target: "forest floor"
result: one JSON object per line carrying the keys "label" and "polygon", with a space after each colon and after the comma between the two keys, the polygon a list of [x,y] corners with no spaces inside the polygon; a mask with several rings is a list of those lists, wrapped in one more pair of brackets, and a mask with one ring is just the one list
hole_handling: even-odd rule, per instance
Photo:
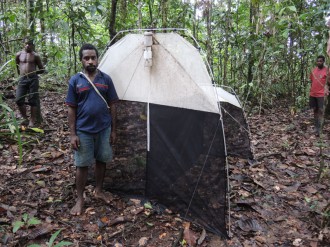
{"label": "forest floor", "polygon": [[[9,139],[1,140],[0,147],[1,174],[0,179],[0,246],[28,246],[33,243],[42,246],[56,246],[46,244],[55,238],[54,243],[72,242],[74,246],[184,246],[183,238],[188,244],[198,240],[199,246],[219,247],[224,246],[330,246],[330,232],[329,221],[330,213],[329,198],[330,122],[326,121],[323,135],[321,139],[313,134],[311,111],[292,114],[284,102],[278,104],[272,109],[263,111],[262,114],[252,114],[248,119],[251,132],[251,140],[255,156],[255,161],[229,158],[231,217],[227,227],[230,231],[232,238],[225,240],[193,224],[189,225],[168,209],[160,214],[151,207],[146,207],[139,199],[113,194],[113,200],[109,206],[92,198],[93,185],[88,185],[86,191],[86,210],[82,216],[71,216],[69,212],[74,203],[75,196],[74,181],[75,170],[69,145],[66,107],[64,103],[65,93],[48,92],[41,95],[42,111],[44,119],[44,134],[25,131],[25,140],[23,164],[18,166],[18,145]],[[321,164],[325,164],[321,176],[318,182],[319,168]],[[15,109],[12,99],[5,102]],[[62,229],[56,237],[54,233]]]}

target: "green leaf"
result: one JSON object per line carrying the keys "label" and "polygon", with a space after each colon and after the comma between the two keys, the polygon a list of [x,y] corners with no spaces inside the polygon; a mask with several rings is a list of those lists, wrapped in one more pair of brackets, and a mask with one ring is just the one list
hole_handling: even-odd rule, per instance
{"label": "green leaf", "polygon": [[53,244],[55,240],[59,234],[62,230],[63,229],[60,229],[53,234],[52,235],[49,241],[48,246],[51,247]]}
{"label": "green leaf", "polygon": [[52,247],[56,247],[69,246],[74,244],[71,242],[66,241],[62,241],[60,242],[54,246]]}
{"label": "green leaf", "polygon": [[279,12],[279,16],[283,16],[282,15],[285,10],[285,8],[282,8]]}
{"label": "green leaf", "polygon": [[150,202],[146,202],[144,205],[145,208],[148,209],[152,209],[152,206]]}
{"label": "green leaf", "polygon": [[34,217],[33,217],[29,219],[27,223],[28,226],[35,225],[37,225],[41,223],[42,222],[38,219]]}
{"label": "green leaf", "polygon": [[15,133],[16,129],[15,125],[14,125],[10,123],[9,122],[8,126],[11,133]]}
{"label": "green leaf", "polygon": [[29,216],[27,213],[24,213],[22,217],[23,221],[26,222],[27,222],[27,220]]}
{"label": "green leaf", "polygon": [[25,223],[21,221],[15,221],[13,224],[13,233],[17,232]]}
{"label": "green leaf", "polygon": [[41,187],[46,187],[46,185],[44,181],[40,180],[36,181],[36,183]]}
{"label": "green leaf", "polygon": [[295,6],[288,6],[287,8],[292,11],[295,12],[297,12],[297,10]]}
{"label": "green leaf", "polygon": [[44,130],[43,129],[35,128],[29,128],[35,132],[40,133],[44,133]]}
{"label": "green leaf", "polygon": [[16,20],[16,15],[14,14],[12,14],[8,16],[8,18],[10,21],[10,22],[14,23]]}

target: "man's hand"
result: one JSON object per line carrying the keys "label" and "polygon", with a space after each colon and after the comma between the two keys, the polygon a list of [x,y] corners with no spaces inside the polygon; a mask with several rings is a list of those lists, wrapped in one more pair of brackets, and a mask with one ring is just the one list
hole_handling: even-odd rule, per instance
{"label": "man's hand", "polygon": [[111,144],[115,144],[116,142],[116,138],[117,140],[116,136],[116,132],[114,131],[112,131],[110,137],[110,142]]}
{"label": "man's hand", "polygon": [[70,139],[71,148],[75,150],[78,150],[80,145],[80,141],[78,136],[76,135],[72,135],[71,134]]}

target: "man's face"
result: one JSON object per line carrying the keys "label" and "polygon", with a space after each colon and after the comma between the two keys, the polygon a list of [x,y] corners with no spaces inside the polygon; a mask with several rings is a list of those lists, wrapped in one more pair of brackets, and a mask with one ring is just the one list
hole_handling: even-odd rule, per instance
{"label": "man's face", "polygon": [[33,51],[33,44],[31,43],[25,43],[25,51],[29,53]]}
{"label": "man's face", "polygon": [[323,68],[324,64],[324,62],[322,58],[318,58],[316,62],[317,67],[319,68]]}
{"label": "man's face", "polygon": [[95,50],[83,50],[82,53],[82,64],[84,69],[89,72],[93,72],[97,69],[98,63],[98,59]]}

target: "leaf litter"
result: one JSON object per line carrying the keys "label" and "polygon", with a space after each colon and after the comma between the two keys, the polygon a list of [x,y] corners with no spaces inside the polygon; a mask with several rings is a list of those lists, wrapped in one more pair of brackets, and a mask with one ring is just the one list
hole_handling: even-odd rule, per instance
{"label": "leaf litter", "polygon": [[[24,163],[18,167],[18,145],[11,141],[3,142],[0,147],[1,156],[0,197],[0,243],[5,246],[24,246],[34,240],[45,244],[56,230],[63,229],[56,239],[57,243],[62,240],[73,242],[75,246],[219,246],[330,246],[329,215],[329,161],[330,123],[327,119],[325,123],[323,141],[327,144],[323,151],[326,168],[320,181],[317,181],[318,168],[321,160],[319,148],[316,144],[319,140],[313,133],[310,111],[298,113],[294,116],[290,115],[285,102],[261,115],[255,114],[248,118],[251,131],[251,140],[254,145],[255,161],[229,157],[231,218],[229,228],[232,239],[224,240],[197,225],[184,222],[173,212],[167,209],[161,213],[142,201],[132,197],[113,194],[113,200],[108,206],[92,197],[93,185],[88,185],[85,193],[86,201],[86,212],[79,217],[71,216],[69,212],[75,201],[74,173],[72,154],[69,143],[69,133],[63,94],[49,93],[42,98],[43,125],[37,128],[45,131],[31,131],[24,136]],[[42,221],[41,225],[21,227],[18,234],[12,234],[12,223],[26,213],[32,215]],[[15,110],[14,102],[7,102]]]}

